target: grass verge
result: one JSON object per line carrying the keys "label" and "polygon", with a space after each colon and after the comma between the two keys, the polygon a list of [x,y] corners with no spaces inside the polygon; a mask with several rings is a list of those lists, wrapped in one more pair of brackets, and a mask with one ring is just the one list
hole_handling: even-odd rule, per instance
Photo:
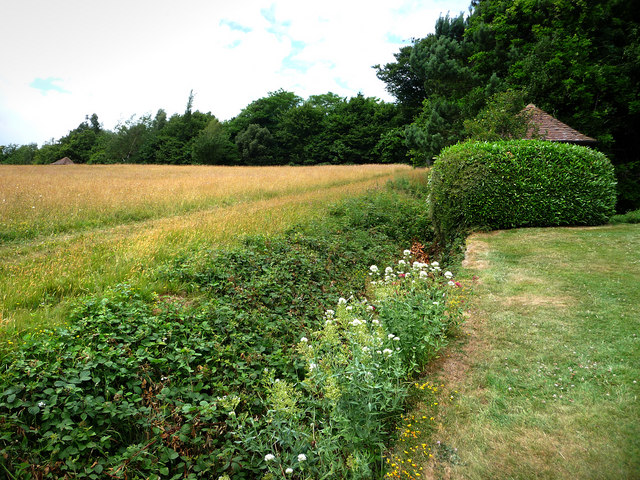
{"label": "grass verge", "polygon": [[636,478],[640,468],[640,404],[637,397],[640,392],[640,340],[638,333],[640,310],[640,229],[636,224],[600,227],[511,230],[475,235],[469,238],[465,273],[475,282],[474,309],[467,324],[467,340],[450,350],[433,372],[442,388],[426,414],[434,417],[431,433],[419,440],[438,453],[426,458],[421,466],[427,478],[478,479]]}

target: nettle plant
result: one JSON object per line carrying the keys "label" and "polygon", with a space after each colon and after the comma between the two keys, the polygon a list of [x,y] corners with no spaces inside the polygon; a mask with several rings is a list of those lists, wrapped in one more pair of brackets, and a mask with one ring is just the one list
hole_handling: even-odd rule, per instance
{"label": "nettle plant", "polygon": [[408,250],[398,264],[381,271],[375,264],[370,267],[374,303],[353,297],[340,299],[335,310],[326,310],[323,328],[299,340],[297,351],[306,363],[306,377],[297,386],[271,377],[268,398],[269,407],[266,417],[259,422],[249,417],[239,419],[234,433],[268,472],[265,478],[371,478],[383,472],[382,453],[405,406],[411,376],[422,370],[427,362],[446,344],[446,337],[461,321],[461,285],[453,280],[451,272],[443,272],[437,262],[429,264],[411,260],[411,254]]}

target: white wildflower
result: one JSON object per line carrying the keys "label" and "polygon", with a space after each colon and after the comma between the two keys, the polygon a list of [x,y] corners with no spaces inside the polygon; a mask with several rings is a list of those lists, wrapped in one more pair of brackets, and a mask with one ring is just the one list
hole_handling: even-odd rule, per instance
{"label": "white wildflower", "polygon": [[379,320],[375,319],[374,320],[373,318],[372,323],[377,326],[378,325],[380,324]]}
{"label": "white wildflower", "polygon": [[313,363],[310,363],[309,366],[309,370],[312,371],[317,368],[317,364]]}
{"label": "white wildflower", "polygon": [[42,408],[46,406],[46,403],[43,401],[41,401],[37,403],[38,407]]}
{"label": "white wildflower", "polygon": [[394,334],[388,334],[388,339],[392,339],[396,336]]}
{"label": "white wildflower", "polygon": [[378,268],[376,265],[371,265],[370,267],[370,271],[374,273],[377,273],[379,269]]}
{"label": "white wildflower", "polygon": [[398,264],[401,265],[406,265],[406,264],[405,260],[402,259],[398,261]]}
{"label": "white wildflower", "polygon": [[370,306],[367,306],[367,310],[369,311],[373,311],[374,309],[374,307],[372,305],[368,305]]}
{"label": "white wildflower", "polygon": [[354,308],[350,305],[346,307],[347,312],[348,311],[350,311]]}
{"label": "white wildflower", "polygon": [[411,255],[411,251],[407,249],[406,248],[403,252],[404,257],[405,256],[409,256]]}
{"label": "white wildflower", "polygon": [[393,352],[393,350],[387,348],[383,350],[382,353],[386,355],[391,355]]}
{"label": "white wildflower", "polygon": [[328,317],[333,317],[335,313],[335,311],[330,309],[328,309],[327,311],[326,309],[325,315]]}
{"label": "white wildflower", "polygon": [[264,458],[266,462],[273,461],[275,458],[276,457],[272,454],[266,454]]}
{"label": "white wildflower", "polygon": [[285,471],[286,474],[291,474],[293,473],[293,469],[289,467],[289,469],[288,467]]}
{"label": "white wildflower", "polygon": [[303,336],[300,340],[301,342],[306,343],[308,342],[308,338]]}
{"label": "white wildflower", "polygon": [[431,266],[434,267],[439,267],[439,262],[435,261],[431,263]]}
{"label": "white wildflower", "polygon": [[450,280],[448,283],[449,286],[455,286],[455,283],[454,282]]}
{"label": "white wildflower", "polygon": [[400,338],[396,336],[394,338],[393,336],[393,341],[397,341],[396,342],[400,340]]}
{"label": "white wildflower", "polygon": [[389,274],[393,272],[393,268],[391,267],[386,267],[385,272],[387,274]]}
{"label": "white wildflower", "polygon": [[447,279],[451,279],[453,276],[452,272],[448,271],[447,270],[444,274],[444,275]]}
{"label": "white wildflower", "polygon": [[338,301],[338,304],[346,304],[347,302],[346,298],[340,297]]}
{"label": "white wildflower", "polygon": [[303,462],[307,460],[307,458],[305,454],[299,454],[298,456],[298,460],[299,462]]}

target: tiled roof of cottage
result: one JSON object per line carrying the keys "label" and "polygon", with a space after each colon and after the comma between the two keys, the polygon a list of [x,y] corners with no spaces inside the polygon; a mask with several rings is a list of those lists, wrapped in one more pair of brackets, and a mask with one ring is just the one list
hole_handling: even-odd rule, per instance
{"label": "tiled roof of cottage", "polygon": [[542,139],[550,141],[586,145],[597,143],[597,140],[582,134],[569,126],[558,120],[532,104],[528,104],[525,109],[531,116],[530,122],[534,125],[527,133],[526,138],[532,138],[535,134]]}

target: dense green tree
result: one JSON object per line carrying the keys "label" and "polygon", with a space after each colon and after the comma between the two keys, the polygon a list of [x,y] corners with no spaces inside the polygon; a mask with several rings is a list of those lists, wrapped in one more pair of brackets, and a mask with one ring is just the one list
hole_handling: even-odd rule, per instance
{"label": "dense green tree", "polygon": [[98,161],[95,163],[138,163],[141,161],[140,150],[145,141],[151,126],[151,118],[147,115],[137,119],[133,116],[124,122],[118,124],[106,147],[105,155],[102,162]]}
{"label": "dense green tree", "polygon": [[[59,140],[61,157],[69,157],[74,163],[87,163],[96,150],[99,146],[98,142],[98,138],[101,134],[101,130],[96,131],[89,123],[89,117],[87,116],[84,122],[80,123],[77,127],[69,132],[70,133]],[[97,116],[94,115],[97,122]]]}
{"label": "dense green tree", "polygon": [[248,127],[237,135],[236,140],[242,164],[249,165],[268,165],[273,164],[274,160],[272,155],[274,142],[273,137],[268,128],[255,124],[250,124]]}
{"label": "dense green tree", "polygon": [[396,98],[402,110],[404,119],[407,123],[411,122],[413,118],[421,109],[423,100],[427,96],[424,85],[424,78],[421,73],[412,68],[411,57],[414,47],[414,45],[402,47],[398,53],[394,54],[396,61],[388,63],[384,66],[378,65],[373,66],[376,69],[378,78],[386,83],[386,90]]}
{"label": "dense green tree", "polygon": [[236,164],[239,160],[237,148],[231,141],[228,133],[223,125],[214,117],[210,120],[208,124],[198,135],[194,140],[192,146],[192,157],[194,162],[200,164],[231,165]]}
{"label": "dense green tree", "polygon": [[51,164],[65,156],[62,153],[62,145],[57,141],[51,139],[50,141],[43,144],[37,151],[35,155],[34,162],[36,164]]}
{"label": "dense green tree", "polygon": [[0,163],[4,164],[23,165],[35,163],[34,161],[37,151],[37,144],[33,143],[25,145],[10,144],[6,146],[1,146]]}
{"label": "dense green tree", "polygon": [[272,133],[278,131],[278,126],[284,116],[291,109],[296,107],[302,103],[302,98],[293,93],[281,89],[274,92],[270,92],[268,96],[255,100],[242,110],[241,113],[229,122],[229,131],[233,138],[242,131],[246,131],[250,124],[254,124],[267,129]]}
{"label": "dense green tree", "polygon": [[[531,115],[525,110],[524,93],[520,91],[508,90],[494,95],[488,100],[487,104],[474,119],[465,120],[464,124],[465,134],[468,138],[479,141],[490,141],[525,138],[528,131],[534,128],[530,125]],[[532,131],[532,137],[536,132]]]}

